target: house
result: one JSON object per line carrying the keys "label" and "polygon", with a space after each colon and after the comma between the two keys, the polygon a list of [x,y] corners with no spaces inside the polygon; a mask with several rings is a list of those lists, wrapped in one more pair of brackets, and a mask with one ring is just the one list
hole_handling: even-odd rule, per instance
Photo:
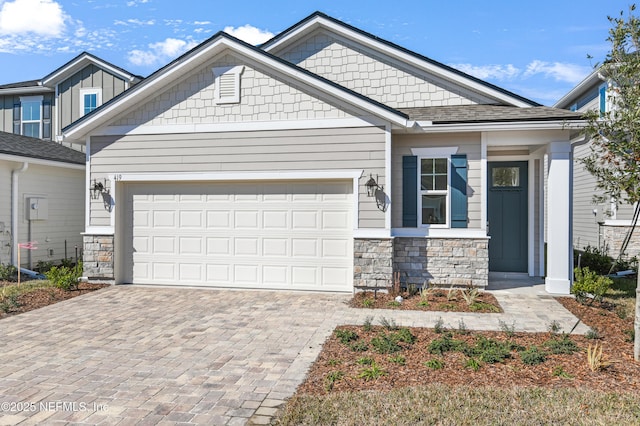
{"label": "house", "polygon": [[22,250],[20,265],[32,269],[38,261],[49,262],[56,262],[64,258],[74,258],[82,248],[82,235],[84,224],[85,168],[85,154],[54,142],[0,131],[0,264],[17,264],[19,244],[31,241],[37,241],[37,250]]}
{"label": "house", "polygon": [[[632,219],[635,207],[628,204],[619,203],[610,197],[606,202],[594,202],[594,195],[604,195],[596,189],[597,180],[586,170],[581,160],[591,154],[591,144],[588,139],[574,144],[573,203],[573,247],[577,250],[583,250],[588,246],[596,248],[614,258],[618,257],[623,243],[632,226]],[[580,112],[593,111],[599,111],[603,113],[609,110],[610,104],[607,98],[608,83],[602,79],[598,68],[558,101],[554,107]],[[633,256],[640,251],[640,239],[636,233],[632,236],[625,254]]]}
{"label": "house", "polygon": [[88,201],[84,239],[85,273],[89,278],[125,283],[337,291],[389,286],[396,271],[403,283],[487,286],[490,270],[541,277],[544,273],[547,292],[568,293],[571,285],[571,127],[580,125],[580,114],[543,106],[318,12],[297,23],[258,48],[220,32],[162,68],[115,99],[62,129],[65,141],[86,144],[88,156],[87,184],[102,183],[102,198]]}
{"label": "house", "polygon": [[65,64],[41,79],[0,85],[0,131],[48,140],[61,141],[61,129],[124,91],[141,80],[141,77],[134,75],[87,52],[83,52]]}

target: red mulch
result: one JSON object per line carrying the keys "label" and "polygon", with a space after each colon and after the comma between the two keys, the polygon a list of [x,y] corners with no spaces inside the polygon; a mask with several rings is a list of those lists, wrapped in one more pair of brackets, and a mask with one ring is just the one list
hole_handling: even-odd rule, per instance
{"label": "red mulch", "polygon": [[[5,311],[0,309],[0,318],[3,318],[33,310],[52,304],[98,290],[109,284],[100,284],[80,283],[77,290],[64,290],[53,287],[35,289],[24,294],[18,296],[15,304],[8,305]],[[8,285],[16,285],[16,283],[10,282],[0,282],[0,287]]]}
{"label": "red mulch", "polygon": [[487,313],[494,312],[503,312],[499,304],[493,295],[486,292],[479,292],[476,302],[482,302],[474,305],[468,304],[462,296],[460,290],[456,289],[452,290],[439,289],[430,291],[427,298],[422,298],[419,294],[410,296],[405,292],[399,294],[404,298],[400,304],[394,303],[395,296],[391,293],[381,292],[366,291],[355,293],[349,304],[351,307],[358,308],[385,309],[463,312]]}
{"label": "red mulch", "polygon": [[[443,356],[429,353],[428,346],[431,341],[443,336],[432,329],[414,328],[410,329],[416,340],[413,344],[400,343],[404,350],[393,354],[378,354],[373,350],[371,339],[388,330],[376,325],[368,332],[361,326],[345,326],[337,328],[351,330],[358,334],[360,340],[368,343],[369,351],[356,352],[338,340],[334,333],[326,342],[321,353],[298,392],[312,394],[325,394],[329,392],[364,390],[389,390],[395,388],[435,383],[450,385],[492,386],[498,387],[531,386],[551,388],[568,387],[621,392],[640,392],[640,363],[633,361],[633,345],[626,331],[633,329],[633,318],[620,319],[611,305],[583,306],[571,298],[559,298],[559,302],[585,322],[588,326],[597,328],[602,337],[596,340],[577,335],[569,336],[581,350],[572,354],[551,355],[547,349],[547,358],[544,363],[532,366],[523,363],[518,352],[512,350],[511,357],[503,362],[494,364],[484,363],[477,372],[463,366],[468,358],[460,352],[446,352]],[[554,338],[562,338],[548,333],[516,333],[511,337],[502,332],[480,332],[474,331],[464,334],[455,329],[450,331],[455,339],[473,343],[479,335],[501,341],[510,341],[527,348],[534,345],[544,350],[544,343]],[[605,356],[614,363],[594,373],[588,366],[586,353],[588,345],[602,344]],[[380,378],[368,381],[357,376],[368,366],[358,364],[357,360],[366,357],[371,358],[387,373]],[[327,389],[327,374],[338,371],[344,373],[343,377],[333,383],[331,390]],[[439,370],[429,369],[424,363],[437,357],[444,362],[444,368]],[[405,357],[405,366],[391,362],[389,358],[399,354]],[[559,371],[570,377],[559,377]]]}

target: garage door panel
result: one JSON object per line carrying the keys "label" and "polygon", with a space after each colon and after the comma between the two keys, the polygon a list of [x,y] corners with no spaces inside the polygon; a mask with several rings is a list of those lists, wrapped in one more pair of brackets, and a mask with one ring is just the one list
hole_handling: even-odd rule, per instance
{"label": "garage door panel", "polygon": [[227,183],[187,184],[176,183],[152,184],[127,184],[130,231],[129,246],[123,251],[130,254],[128,282],[151,284],[207,285],[212,286],[347,291],[352,288],[353,248],[352,228],[353,206],[350,182],[321,183],[278,182],[257,185],[248,183]]}

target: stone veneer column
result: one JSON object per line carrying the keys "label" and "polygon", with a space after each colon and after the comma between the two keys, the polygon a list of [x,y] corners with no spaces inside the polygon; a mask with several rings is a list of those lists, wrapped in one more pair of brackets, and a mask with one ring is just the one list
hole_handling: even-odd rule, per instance
{"label": "stone veneer column", "polygon": [[392,285],[393,279],[393,239],[354,239],[354,288],[375,288],[379,289],[386,288]]}
{"label": "stone veneer column", "polygon": [[113,260],[114,244],[114,235],[83,235],[83,263],[84,275],[90,279],[114,280],[114,264]]}

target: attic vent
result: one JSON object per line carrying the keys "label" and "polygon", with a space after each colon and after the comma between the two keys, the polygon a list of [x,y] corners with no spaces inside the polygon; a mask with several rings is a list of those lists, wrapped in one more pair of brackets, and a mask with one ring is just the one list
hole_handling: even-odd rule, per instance
{"label": "attic vent", "polygon": [[235,66],[233,67],[217,67],[212,70],[215,78],[214,87],[214,100],[217,104],[234,103],[240,103],[240,76],[243,72],[244,66]]}

